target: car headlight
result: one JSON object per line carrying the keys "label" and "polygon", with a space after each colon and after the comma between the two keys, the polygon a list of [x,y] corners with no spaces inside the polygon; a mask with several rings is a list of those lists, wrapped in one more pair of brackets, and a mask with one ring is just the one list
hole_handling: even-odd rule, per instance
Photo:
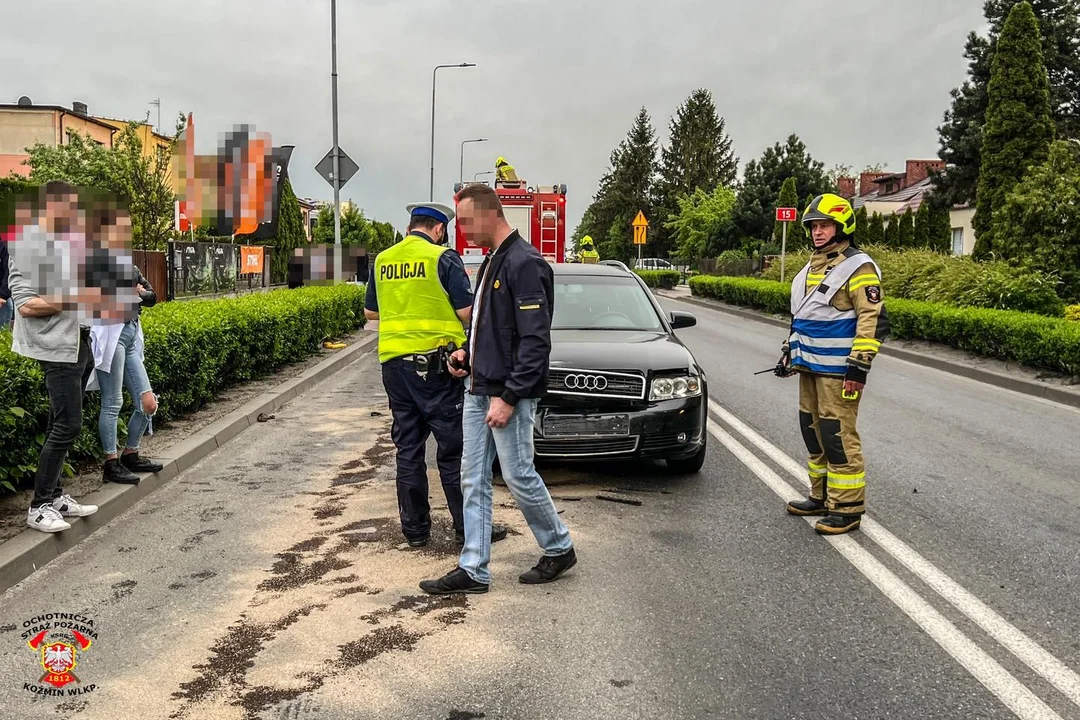
{"label": "car headlight", "polygon": [[696,376],[677,376],[675,377],[664,377],[654,378],[652,382],[649,397],[650,401],[656,401],[699,396],[701,392],[700,379]]}

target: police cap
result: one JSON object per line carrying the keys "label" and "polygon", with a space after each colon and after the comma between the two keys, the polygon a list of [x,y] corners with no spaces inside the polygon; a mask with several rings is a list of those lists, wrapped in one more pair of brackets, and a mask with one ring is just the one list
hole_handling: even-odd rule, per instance
{"label": "police cap", "polygon": [[432,202],[423,202],[419,203],[410,203],[406,208],[411,216],[421,216],[433,218],[440,222],[448,224],[454,219],[455,215],[454,209],[447,205],[442,203]]}

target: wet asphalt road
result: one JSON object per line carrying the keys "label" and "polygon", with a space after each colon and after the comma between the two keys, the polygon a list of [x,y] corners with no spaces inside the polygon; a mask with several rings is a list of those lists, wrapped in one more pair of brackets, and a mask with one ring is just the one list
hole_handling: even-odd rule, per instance
{"label": "wet asphalt road", "polygon": [[[757,431],[775,454],[771,459],[718,413],[705,468],[697,476],[673,477],[660,465],[544,467],[579,551],[579,565],[553,586],[523,587],[515,578],[538,558],[535,543],[504,490],[497,497],[496,519],[518,532],[495,546],[491,593],[451,600],[421,597],[415,582],[453,568],[456,556],[442,506],[434,545],[419,552],[402,547],[397,528],[388,412],[371,353],[253,429],[0,598],[0,694],[6,718],[435,718],[1080,718],[1080,695],[1069,696],[1080,659],[1077,600],[1078,413],[883,357],[874,370],[861,423],[869,470],[871,515],[878,525],[984,604],[991,619],[963,595],[953,605],[932,588],[940,577],[910,572],[891,546],[864,533],[842,544],[817,537],[806,522],[783,513],[783,501],[763,479],[799,486],[776,460],[804,463],[795,417],[795,384],[749,373],[774,363],[781,330],[664,299],[664,306],[693,311],[700,323],[679,333],[707,368],[713,400]],[[73,612],[93,620],[98,637],[75,669],[89,693],[61,698],[32,694],[42,670],[22,636],[24,621],[46,612]],[[597,500],[598,491],[621,487],[640,507]]]}

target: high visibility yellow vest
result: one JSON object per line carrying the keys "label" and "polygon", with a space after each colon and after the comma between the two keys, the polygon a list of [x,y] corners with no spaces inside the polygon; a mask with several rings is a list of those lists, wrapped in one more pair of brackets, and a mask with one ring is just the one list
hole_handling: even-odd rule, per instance
{"label": "high visibility yellow vest", "polygon": [[579,260],[583,263],[595,264],[599,262],[600,257],[597,251],[593,249],[589,250],[582,250],[580,254],[581,260]]}
{"label": "high visibility yellow vest", "polygon": [[405,355],[429,353],[452,342],[461,348],[465,342],[464,329],[438,276],[438,261],[447,248],[438,246],[419,236],[410,235],[376,256],[374,277],[376,285],[379,319],[379,363]]}

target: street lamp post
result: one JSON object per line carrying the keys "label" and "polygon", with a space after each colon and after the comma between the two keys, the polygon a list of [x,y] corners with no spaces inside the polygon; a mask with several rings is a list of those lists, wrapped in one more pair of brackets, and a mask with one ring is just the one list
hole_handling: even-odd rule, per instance
{"label": "street lamp post", "polygon": [[491,175],[495,174],[494,171],[480,171],[482,172],[475,173],[474,176],[474,182],[477,181],[478,177],[482,175]]}
{"label": "street lamp post", "polygon": [[480,139],[466,140],[462,141],[461,146],[461,151],[459,161],[459,184],[463,183],[463,155],[464,145],[468,143],[473,143],[486,142],[487,138],[478,138]]}
{"label": "street lamp post", "polygon": [[434,175],[434,149],[435,127],[436,87],[436,78],[437,70],[443,68],[460,68],[475,67],[476,65],[472,63],[460,63],[449,65],[439,65],[435,67],[433,71],[432,94],[431,140],[430,151],[430,174],[429,201],[433,201]]}

